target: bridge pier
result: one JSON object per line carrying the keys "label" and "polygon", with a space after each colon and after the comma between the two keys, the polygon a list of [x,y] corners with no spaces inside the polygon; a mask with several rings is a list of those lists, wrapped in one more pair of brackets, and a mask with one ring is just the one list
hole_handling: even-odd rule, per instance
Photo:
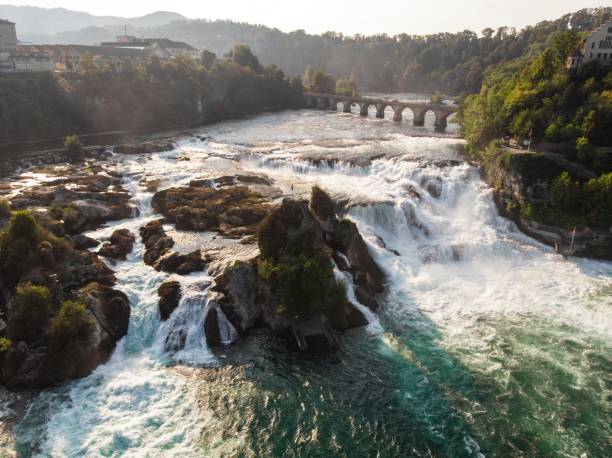
{"label": "bridge pier", "polygon": [[424,126],[425,122],[425,116],[427,111],[426,109],[422,110],[418,110],[413,108],[414,117],[413,120],[413,125],[416,126]]}
{"label": "bridge pier", "polygon": [[321,97],[317,99],[318,108],[323,109],[325,109],[329,107],[329,99]]}
{"label": "bridge pier", "polygon": [[442,128],[447,127],[447,120],[448,118],[452,113],[444,111],[434,111],[435,117],[435,121],[434,126],[436,127],[440,127]]}
{"label": "bridge pier", "polygon": [[338,107],[339,100],[335,99],[329,99],[329,109],[333,111],[337,111]]}
{"label": "bridge pier", "polygon": [[369,103],[359,103],[360,111],[360,116],[368,116],[369,112]]}
{"label": "bridge pier", "polygon": [[376,107],[376,118],[383,119],[384,119],[386,106],[385,104],[377,104]]}
{"label": "bridge pier", "polygon": [[402,112],[403,112],[404,107],[399,105],[392,105],[392,107],[394,111],[394,115],[393,120],[396,122],[401,122],[403,118]]}
{"label": "bridge pier", "polygon": [[343,103],[343,113],[351,113],[351,111],[352,101],[348,100],[344,100]]}

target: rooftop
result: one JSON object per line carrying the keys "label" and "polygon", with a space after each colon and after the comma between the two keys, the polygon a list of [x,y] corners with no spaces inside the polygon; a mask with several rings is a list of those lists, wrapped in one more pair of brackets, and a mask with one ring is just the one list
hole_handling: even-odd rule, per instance
{"label": "rooftop", "polygon": [[139,39],[132,41],[107,42],[101,43],[101,46],[107,47],[130,48],[134,48],[146,46],[152,46],[159,44],[167,48],[182,49],[193,51],[197,51],[197,49],[187,43],[175,41],[164,38],[147,38],[143,39]]}
{"label": "rooftop", "polygon": [[0,19],[0,25],[14,25],[16,24],[12,22],[4,19]]}

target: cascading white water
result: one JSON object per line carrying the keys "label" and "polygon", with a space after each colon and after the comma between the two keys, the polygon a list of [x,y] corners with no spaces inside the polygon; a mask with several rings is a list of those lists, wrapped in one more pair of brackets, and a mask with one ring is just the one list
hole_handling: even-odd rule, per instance
{"label": "cascading white water", "polygon": [[[332,193],[346,207],[346,216],[356,222],[373,256],[387,274],[389,291],[378,317],[356,301],[350,277],[336,270],[337,277],[346,283],[349,300],[369,319],[368,333],[351,333],[347,347],[332,371],[317,372],[310,363],[301,364],[260,346],[237,365],[264,366],[265,382],[254,388],[222,379],[216,388],[210,377],[204,382],[173,369],[173,364],[224,368],[206,344],[203,324],[208,312],[216,310],[222,342],[233,341],[237,334],[209,292],[211,278],[203,272],[182,279],[183,299],[167,322],[159,323],[157,288],[168,276],[142,264],[143,247],[139,240],[127,261],[115,264],[119,288],[129,296],[132,310],[129,332],[109,362],[84,379],[41,393],[15,431],[16,440],[25,456],[116,456],[287,455],[298,445],[310,453],[330,456],[342,449],[355,455],[370,453],[374,444],[391,455],[410,450],[444,456],[478,456],[482,447],[501,457],[514,451],[533,456],[531,445],[545,438],[552,453],[596,456],[605,440],[605,380],[611,339],[612,263],[565,258],[519,232],[511,222],[499,216],[488,188],[480,179],[477,170],[459,159],[456,139],[409,136],[406,130],[422,135],[432,131],[347,115],[306,112],[268,114],[253,119],[227,122],[198,132],[209,139],[184,138],[176,151],[145,157],[121,158],[115,167],[127,177],[125,185],[142,214],[137,218],[113,224],[89,235],[103,239],[122,226],[137,234],[138,228],[154,217],[142,180],[160,180],[160,188],[185,184],[194,179],[232,173],[244,169],[267,173],[287,195],[307,196],[315,183]],[[572,422],[574,391],[576,402],[588,405],[590,426],[586,437]],[[466,386],[472,377],[493,393],[491,398],[473,400]],[[195,389],[203,385],[217,394],[203,408]],[[529,392],[535,382],[524,379],[526,372],[545,383],[544,394]],[[355,386],[361,388],[349,402],[337,401]],[[325,442],[325,428],[332,428],[332,438]],[[546,397],[559,400],[545,405],[540,401]],[[410,427],[394,429],[409,420]]]}

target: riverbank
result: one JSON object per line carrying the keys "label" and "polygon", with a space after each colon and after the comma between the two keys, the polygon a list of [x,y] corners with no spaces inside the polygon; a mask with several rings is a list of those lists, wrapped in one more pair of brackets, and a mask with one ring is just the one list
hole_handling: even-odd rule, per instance
{"label": "riverbank", "polygon": [[[600,177],[578,164],[573,163],[553,153],[518,150],[502,146],[492,145],[480,156],[479,162],[482,177],[493,190],[497,207],[501,214],[515,222],[520,229],[528,235],[545,244],[555,248],[556,252],[568,256],[589,257],[612,260],[612,228],[607,221],[609,214],[606,206],[610,205],[605,196],[611,191],[607,186],[605,176]],[[581,214],[579,218],[573,217],[577,206]]]}

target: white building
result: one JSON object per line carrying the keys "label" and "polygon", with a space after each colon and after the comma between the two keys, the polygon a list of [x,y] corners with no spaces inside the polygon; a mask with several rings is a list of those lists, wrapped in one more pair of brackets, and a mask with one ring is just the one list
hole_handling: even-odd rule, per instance
{"label": "white building", "polygon": [[612,21],[609,21],[601,26],[587,37],[584,46],[582,50],[576,50],[572,55],[567,58],[566,64],[567,68],[575,68],[585,63],[595,60],[599,61],[605,64],[612,65]]}
{"label": "white building", "polygon": [[22,46],[18,44],[15,25],[14,23],[9,21],[0,19],[0,73],[35,72],[53,71],[54,67],[53,63],[47,53],[32,46]]}
{"label": "white building", "polygon": [[139,49],[151,52],[157,55],[161,58],[165,53],[169,54],[170,58],[175,58],[181,56],[188,57],[195,60],[200,57],[198,49],[184,42],[179,42],[164,38],[139,38],[127,35],[117,36],[117,42],[106,42],[101,44],[102,47],[126,48],[133,49]]}

